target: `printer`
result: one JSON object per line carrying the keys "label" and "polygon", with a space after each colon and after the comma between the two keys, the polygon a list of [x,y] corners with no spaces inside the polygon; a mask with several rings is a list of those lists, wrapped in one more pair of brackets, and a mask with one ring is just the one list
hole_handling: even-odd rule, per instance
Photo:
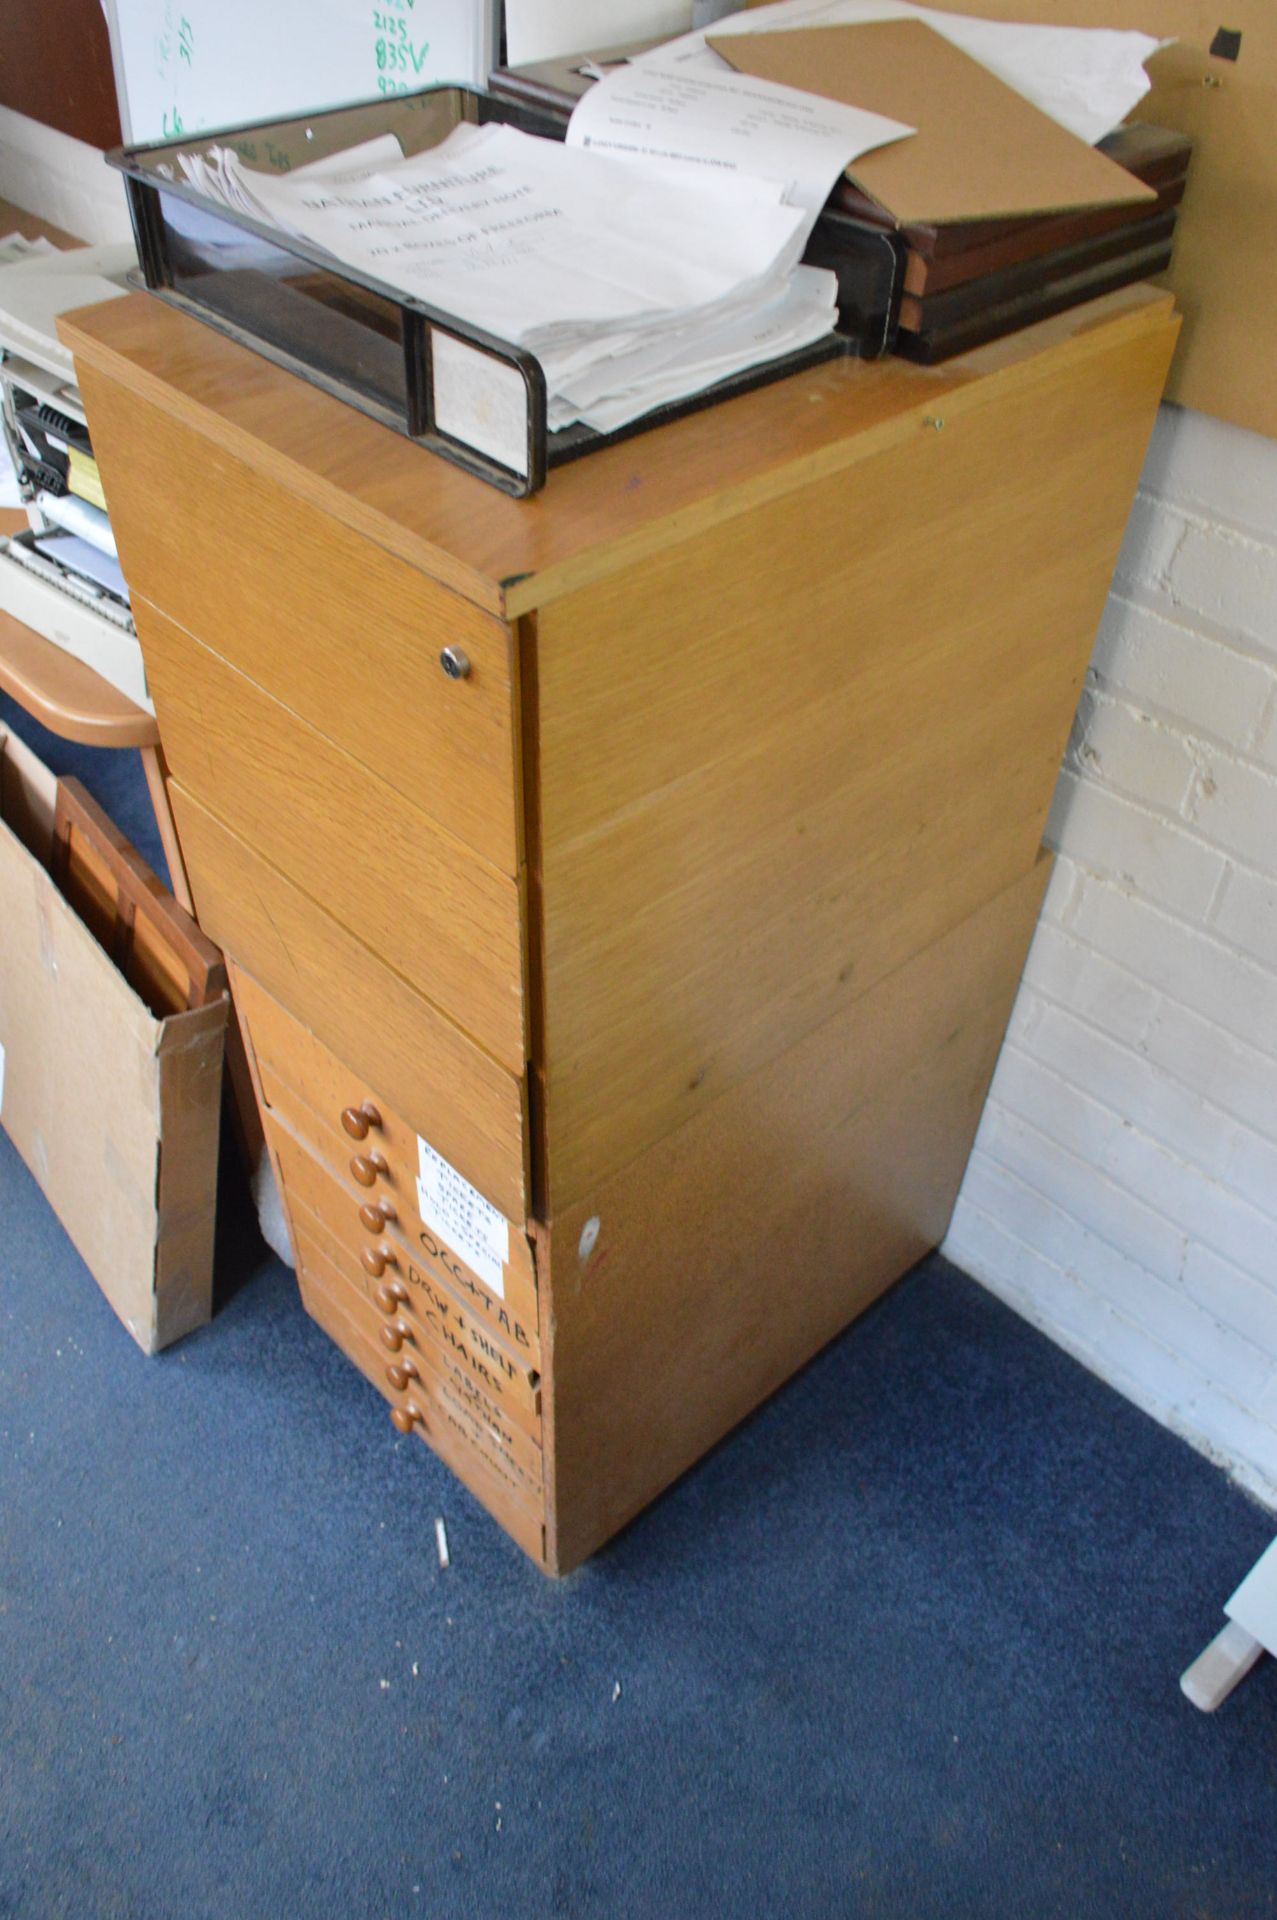
{"label": "printer", "polygon": [[0,543],[0,609],[86,664],[139,706],[153,713],[138,640],[70,354],[56,336],[57,314],[124,294],[137,259],[131,243],[30,253],[0,268],[0,419],[29,525]]}

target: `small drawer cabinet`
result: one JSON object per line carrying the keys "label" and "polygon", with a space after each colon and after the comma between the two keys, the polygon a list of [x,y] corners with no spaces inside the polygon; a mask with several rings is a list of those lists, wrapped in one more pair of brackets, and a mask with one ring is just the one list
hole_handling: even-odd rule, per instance
{"label": "small drawer cabinet", "polygon": [[834,363],[563,467],[535,500],[511,501],[154,298],[139,294],[64,322],[89,410],[172,776],[171,799],[200,922],[224,950],[308,1311],[384,1397],[396,1429],[422,1437],[540,1567],[565,1573],[593,1552],[944,1235],[1047,879],[1042,828],[1176,334],[1168,296],[1133,287],[938,368]]}

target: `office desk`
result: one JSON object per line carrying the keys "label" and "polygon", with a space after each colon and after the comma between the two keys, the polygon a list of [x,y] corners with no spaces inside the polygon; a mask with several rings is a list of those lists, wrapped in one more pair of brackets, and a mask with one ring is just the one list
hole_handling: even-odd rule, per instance
{"label": "office desk", "polygon": [[86,312],[68,324],[173,776],[172,798],[200,920],[231,957],[307,1306],[388,1399],[395,1424],[432,1444],[540,1565],[562,1573],[586,1558],[944,1234],[1046,882],[1040,834],[1175,338],[1169,297],[1134,287],[934,370],[887,362],[827,366],[580,461],[529,502],[511,501],[147,295]]}

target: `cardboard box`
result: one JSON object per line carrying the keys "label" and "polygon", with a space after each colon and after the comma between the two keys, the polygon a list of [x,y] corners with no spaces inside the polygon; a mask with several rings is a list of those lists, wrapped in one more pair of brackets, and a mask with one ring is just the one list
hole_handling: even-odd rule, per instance
{"label": "cardboard box", "polygon": [[[156,1352],[210,1318],[222,1062],[228,1000],[219,987],[209,1004],[157,1016],[61,893],[52,876],[59,783],[24,743],[0,726],[0,1119],[111,1305],[145,1352]],[[163,918],[182,912],[152,875],[146,885],[155,914],[144,943],[153,954]],[[183,933],[217,956],[185,916]],[[120,917],[131,938],[131,909]]]}

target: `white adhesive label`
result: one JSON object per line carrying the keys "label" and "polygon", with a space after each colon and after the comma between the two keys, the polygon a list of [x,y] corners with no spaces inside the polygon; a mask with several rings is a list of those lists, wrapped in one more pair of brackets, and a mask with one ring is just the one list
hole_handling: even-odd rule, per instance
{"label": "white adhesive label", "polygon": [[442,1236],[499,1299],[504,1300],[504,1267],[509,1258],[510,1229],[508,1220],[423,1139],[418,1137],[420,1171],[417,1183],[418,1210],[424,1222]]}
{"label": "white adhesive label", "polygon": [[430,329],[435,422],[440,431],[488,455],[520,475],[526,475],[528,466],[528,391],[519,369],[438,329]]}

